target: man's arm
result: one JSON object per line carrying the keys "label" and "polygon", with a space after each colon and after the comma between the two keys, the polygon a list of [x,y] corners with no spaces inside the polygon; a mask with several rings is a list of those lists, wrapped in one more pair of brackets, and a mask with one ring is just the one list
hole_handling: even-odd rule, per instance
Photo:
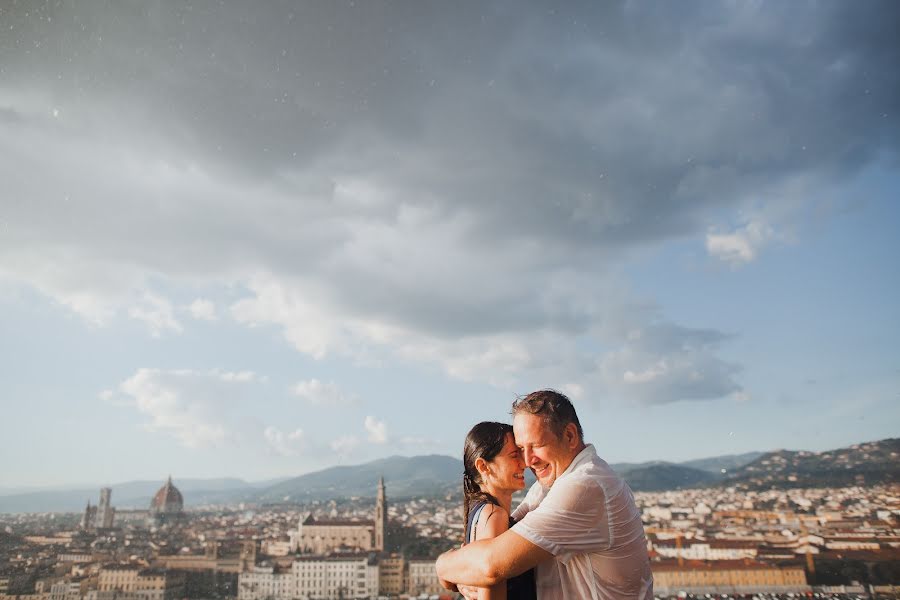
{"label": "man's arm", "polygon": [[527,540],[513,531],[509,530],[499,536],[491,539],[471,543],[459,549],[446,552],[439,557],[436,564],[437,575],[442,581],[481,587],[489,587],[509,578],[520,574],[544,561],[553,558],[552,554]]}

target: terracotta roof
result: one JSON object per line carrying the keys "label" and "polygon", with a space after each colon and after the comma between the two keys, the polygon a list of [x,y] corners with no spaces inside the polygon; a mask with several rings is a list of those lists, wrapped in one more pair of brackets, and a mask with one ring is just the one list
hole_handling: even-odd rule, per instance
{"label": "terracotta roof", "polygon": [[173,512],[180,512],[183,508],[183,498],[181,493],[172,483],[171,475],[166,482],[156,493],[151,503],[151,510],[164,513]]}
{"label": "terracotta roof", "polygon": [[681,566],[676,559],[669,559],[651,563],[651,571],[705,571],[778,569],[793,565],[775,565],[747,559],[737,560],[714,560],[710,561],[690,560],[684,560]]}

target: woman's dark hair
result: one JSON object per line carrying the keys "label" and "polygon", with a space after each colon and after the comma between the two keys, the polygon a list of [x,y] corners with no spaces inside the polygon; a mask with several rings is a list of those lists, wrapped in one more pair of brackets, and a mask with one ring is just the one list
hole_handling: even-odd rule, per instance
{"label": "woman's dark hair", "polygon": [[464,472],[463,476],[464,510],[465,527],[463,535],[465,536],[469,526],[469,515],[470,505],[483,500],[499,506],[499,501],[493,496],[482,489],[483,480],[475,465],[478,457],[490,462],[501,452],[506,442],[506,435],[514,433],[510,424],[495,422],[482,422],[475,425],[466,436],[463,455]]}

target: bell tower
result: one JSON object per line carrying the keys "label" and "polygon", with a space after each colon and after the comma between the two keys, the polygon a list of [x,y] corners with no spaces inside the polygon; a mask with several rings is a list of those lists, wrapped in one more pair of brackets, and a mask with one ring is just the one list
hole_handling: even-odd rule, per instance
{"label": "bell tower", "polygon": [[382,475],[379,479],[377,491],[375,523],[375,550],[380,551],[385,551],[385,530],[387,518],[387,511],[384,480]]}

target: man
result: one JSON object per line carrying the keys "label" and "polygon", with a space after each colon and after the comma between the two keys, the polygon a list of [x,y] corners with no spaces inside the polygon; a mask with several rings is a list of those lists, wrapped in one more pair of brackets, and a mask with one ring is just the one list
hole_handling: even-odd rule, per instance
{"label": "man", "polygon": [[596,453],[593,445],[584,443],[581,425],[569,398],[553,390],[541,390],[518,400],[512,406],[514,434],[526,465],[534,471],[537,481],[512,516],[517,522],[511,529],[494,538],[473,543],[440,555],[436,565],[437,573],[445,587],[466,586],[488,587],[536,566],[537,599],[653,600],[652,580],[643,526],[630,489]]}

